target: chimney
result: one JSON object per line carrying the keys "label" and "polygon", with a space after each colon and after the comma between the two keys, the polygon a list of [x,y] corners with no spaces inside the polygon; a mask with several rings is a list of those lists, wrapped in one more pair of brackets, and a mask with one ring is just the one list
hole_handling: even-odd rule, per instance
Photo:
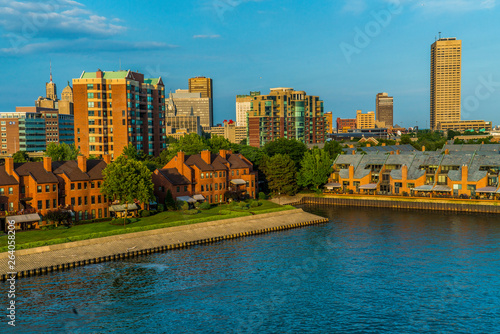
{"label": "chimney", "polygon": [[201,157],[203,161],[204,161],[208,164],[210,165],[211,163],[211,152],[208,150],[203,150],[201,153]]}
{"label": "chimney", "polygon": [[103,160],[108,166],[111,162],[111,155],[107,154],[104,154],[103,156]]}
{"label": "chimney", "polygon": [[382,146],[385,147],[386,145],[386,143],[382,143]]}
{"label": "chimney", "polygon": [[400,150],[398,150],[400,149],[396,150],[396,155],[400,155]]}
{"label": "chimney", "polygon": [[222,158],[226,159],[226,150],[221,150],[220,149],[219,154]]}
{"label": "chimney", "polygon": [[390,155],[394,155],[394,151],[390,151]]}
{"label": "chimney", "polygon": [[99,68],[96,72],[96,78],[103,78],[103,73]]}
{"label": "chimney", "polygon": [[356,154],[356,150],[352,150],[352,155],[355,155]]}
{"label": "chimney", "polygon": [[371,144],[367,143],[366,146],[367,147],[371,147]]}
{"label": "chimney", "polygon": [[461,181],[466,183],[468,180],[468,166],[466,165],[462,165],[461,172],[461,177],[462,175]]}
{"label": "chimney", "polygon": [[425,152],[425,146],[422,146],[422,152]]}
{"label": "chimney", "polygon": [[179,151],[177,154],[176,161],[177,161],[176,166],[177,169],[181,175],[184,175],[184,170],[185,154],[183,151]]}
{"label": "chimney", "polygon": [[5,160],[5,172],[9,175],[13,175],[14,167],[13,157],[6,157]]}
{"label": "chimney", "polygon": [[408,176],[408,167],[407,165],[403,165],[402,168],[402,181],[406,181]]}
{"label": "chimney", "polygon": [[444,152],[447,156],[449,153],[449,149],[445,149],[445,152]]}
{"label": "chimney", "polygon": [[51,157],[43,157],[43,165],[44,169],[48,172],[52,172],[52,161]]}
{"label": "chimney", "polygon": [[77,158],[78,167],[82,172],[86,173],[87,171],[87,158],[83,155],[79,155]]}
{"label": "chimney", "polygon": [[348,148],[354,148],[354,145],[352,144],[348,146],[350,147]]}
{"label": "chimney", "polygon": [[351,165],[349,167],[349,180],[352,180],[354,177],[354,167],[355,166]]}

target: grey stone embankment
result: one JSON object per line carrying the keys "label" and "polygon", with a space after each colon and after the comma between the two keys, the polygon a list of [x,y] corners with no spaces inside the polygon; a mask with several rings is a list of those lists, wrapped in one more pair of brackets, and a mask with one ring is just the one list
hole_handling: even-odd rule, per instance
{"label": "grey stone embankment", "polygon": [[[200,244],[214,242],[222,240],[282,230],[314,224],[328,222],[325,218],[305,212],[301,209],[296,209],[265,214],[208,222],[126,234],[41,247],[16,251],[16,264],[15,269],[19,277],[36,275],[62,269],[67,269],[78,266],[119,259]],[[0,253],[0,278],[4,281],[7,272],[13,271],[8,269],[8,253]]]}

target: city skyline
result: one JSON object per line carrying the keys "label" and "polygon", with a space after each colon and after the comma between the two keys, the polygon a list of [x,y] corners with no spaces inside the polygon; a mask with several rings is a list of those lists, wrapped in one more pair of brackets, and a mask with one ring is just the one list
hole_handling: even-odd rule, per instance
{"label": "city skyline", "polygon": [[[113,1],[102,3],[60,1],[45,5],[31,1],[5,3],[0,8],[7,20],[0,25],[4,47],[0,50],[6,75],[14,77],[15,84],[24,87],[18,91],[11,90],[12,81],[2,83],[4,91],[12,91],[4,100],[2,111],[11,112],[18,106],[31,106],[38,96],[44,95],[43,82],[49,82],[49,62],[52,61],[53,82],[64,88],[67,81],[79,77],[83,70],[120,70],[140,71],[149,77],[162,76],[166,92],[185,87],[187,78],[198,76],[213,78],[214,110],[214,124],[226,119],[235,119],[235,96],[253,91],[266,91],[275,87],[293,87],[320,96],[325,102],[324,111],[333,111],[334,117],[351,118],[357,109],[375,111],[373,95],[387,90],[395,98],[394,122],[405,127],[417,125],[421,128],[429,128],[429,67],[430,46],[441,31],[443,37],[455,37],[463,41],[462,68],[462,119],[484,119],[500,125],[500,117],[496,111],[500,96],[494,92],[499,89],[500,71],[496,66],[495,52],[500,48],[493,33],[499,11],[496,1],[400,1],[341,1],[335,2],[315,1],[305,5],[296,1],[233,1],[215,0],[171,4],[169,20],[158,20],[166,14],[163,10],[151,11],[153,7],[162,8],[163,3],[154,1],[146,5],[131,3],[123,8]],[[148,17],[147,23],[140,26],[132,25],[135,16]],[[316,14],[305,16],[300,25],[295,25],[303,9]],[[43,20],[57,15],[58,21]],[[29,12],[39,12],[36,20]],[[475,24],[465,24],[464,18],[469,20]],[[285,31],[294,37],[287,39]]]}

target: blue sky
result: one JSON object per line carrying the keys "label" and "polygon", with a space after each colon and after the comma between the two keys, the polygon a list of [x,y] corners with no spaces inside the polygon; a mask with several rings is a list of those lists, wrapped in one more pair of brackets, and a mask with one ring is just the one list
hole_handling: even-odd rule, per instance
{"label": "blue sky", "polygon": [[79,77],[82,71],[112,70],[125,69],[137,70],[149,76],[162,76],[166,89],[187,88],[188,77],[203,75],[214,79],[214,122],[235,118],[235,95],[257,90],[267,93],[271,87],[292,87],[320,97],[325,101],[325,111],[333,111],[335,117],[354,117],[356,110],[370,111],[375,109],[375,94],[386,91],[395,98],[394,119],[399,125],[429,127],[429,84],[430,46],[440,31],[443,37],[457,37],[463,41],[462,66],[462,119],[490,119],[495,125],[500,124],[500,68],[498,58],[500,51],[500,6],[497,0],[334,0],[327,1],[267,0],[103,1],[99,2],[63,0],[25,1],[0,0],[0,57],[4,80],[0,83],[3,93],[1,111],[11,111],[17,106],[33,105],[37,97],[44,94],[44,83],[48,81],[49,61],[52,61],[53,76],[60,93],[68,80]]}

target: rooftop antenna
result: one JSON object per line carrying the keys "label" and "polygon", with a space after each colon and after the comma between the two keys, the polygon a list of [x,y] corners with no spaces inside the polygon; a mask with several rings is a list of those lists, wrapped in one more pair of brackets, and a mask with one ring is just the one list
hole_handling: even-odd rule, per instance
{"label": "rooftop antenna", "polygon": [[50,68],[50,81],[52,84],[52,76],[51,65],[51,61],[49,62],[50,66],[49,64]]}

